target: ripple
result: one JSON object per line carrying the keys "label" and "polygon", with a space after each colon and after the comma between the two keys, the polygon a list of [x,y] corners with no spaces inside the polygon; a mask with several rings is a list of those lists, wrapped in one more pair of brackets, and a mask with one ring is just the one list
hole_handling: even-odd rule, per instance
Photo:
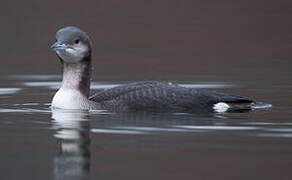
{"label": "ripple", "polygon": [[121,85],[123,84],[98,84],[94,83],[91,85],[91,89],[100,90],[104,89],[108,89],[116,87]]}
{"label": "ripple", "polygon": [[6,108],[2,108],[1,110],[0,108],[0,113],[48,113],[52,112],[48,110],[34,109],[29,108],[23,109],[16,109]]}
{"label": "ripple", "polygon": [[42,104],[39,103],[25,103],[21,104],[12,104],[15,106],[37,106]]}
{"label": "ripple", "polygon": [[[222,83],[223,84],[217,83],[203,83],[199,84],[177,84],[183,87],[190,88],[204,88],[208,89],[213,88],[222,88],[231,87],[235,85],[226,84]],[[61,86],[61,82],[55,81],[49,81],[45,82],[41,81],[36,81],[38,82],[26,82],[22,83],[26,86],[31,87],[46,87],[52,89],[57,89]],[[91,87],[91,89],[97,90],[108,89],[123,85],[124,84],[116,83],[118,84],[113,83],[113,84],[100,83],[92,82]]]}
{"label": "ripple", "polygon": [[112,128],[115,128],[120,129],[135,130],[142,131],[157,132],[191,132],[190,130],[177,128],[166,128],[150,127],[143,127],[127,126],[117,126]]}
{"label": "ripple", "polygon": [[292,133],[285,133],[281,134],[267,133],[260,133],[262,134],[258,134],[257,136],[262,137],[269,137],[284,138],[292,138]]}
{"label": "ripple", "polygon": [[257,102],[256,104],[252,106],[252,109],[265,109],[273,107],[272,106],[272,104],[266,104],[261,102]]}
{"label": "ripple", "polygon": [[234,85],[223,83],[203,83],[201,84],[178,84],[181,86],[189,88],[204,88],[208,89],[215,88],[229,88],[234,86]]}
{"label": "ripple", "polygon": [[180,126],[172,126],[178,128],[192,129],[196,129],[211,130],[254,130],[258,129],[258,127],[254,127],[240,126],[184,126],[178,125]]}
{"label": "ripple", "polygon": [[291,132],[292,134],[292,128],[270,128],[268,129],[267,130],[267,131],[276,132]]}
{"label": "ripple", "polygon": [[0,109],[0,112],[3,113],[13,113],[22,112],[20,113],[28,112],[26,110],[18,109]]}
{"label": "ripple", "polygon": [[[26,82],[22,83],[26,86],[31,87],[46,87],[50,89],[54,89],[55,90],[60,88],[61,86],[61,82],[53,81],[49,81],[47,82]],[[98,90],[99,89],[107,89],[119,86],[122,84],[100,84],[92,83],[91,88],[92,89]]]}
{"label": "ripple", "polygon": [[20,91],[22,89],[20,88],[0,88],[0,95],[10,94],[14,94]]}
{"label": "ripple", "polygon": [[27,80],[54,80],[63,78],[60,76],[62,75],[12,75],[8,77],[11,79]]}
{"label": "ripple", "polygon": [[113,112],[106,110],[89,110],[89,113],[92,115],[106,115],[113,114]]}
{"label": "ripple", "polygon": [[22,83],[26,86],[31,87],[46,87],[50,89],[57,89],[61,86],[61,82],[56,82],[52,81],[50,82],[26,82]]}
{"label": "ripple", "polygon": [[145,134],[147,133],[142,131],[128,130],[122,130],[106,129],[91,129],[91,132],[96,133],[112,134]]}
{"label": "ripple", "polygon": [[244,122],[240,124],[246,125],[250,125],[263,126],[267,126],[265,125],[270,126],[291,126],[292,124],[292,123],[278,122],[277,123],[271,122]]}

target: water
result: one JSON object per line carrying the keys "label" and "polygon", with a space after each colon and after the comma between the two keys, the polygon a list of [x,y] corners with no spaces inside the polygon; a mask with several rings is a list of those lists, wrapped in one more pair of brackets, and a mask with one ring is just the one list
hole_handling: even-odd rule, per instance
{"label": "water", "polygon": [[[291,85],[282,85],[282,88],[266,89],[271,84],[261,83],[262,86],[250,85],[251,87],[239,82],[222,82],[220,77],[207,81],[191,81],[180,82],[183,86],[190,87],[205,88],[237,94],[244,91],[249,96],[259,96],[260,100],[273,104],[273,108],[266,108],[260,107],[252,111],[241,113],[219,113],[197,114],[176,112],[176,113],[141,112],[137,113],[117,113],[101,110],[88,111],[50,110],[50,104],[51,98],[60,84],[60,76],[56,74],[50,75],[31,74],[27,75],[7,75],[1,77],[1,86],[6,88],[0,88],[0,138],[1,178],[6,179],[18,179],[22,177],[26,179],[107,179],[167,179],[192,179],[196,177],[200,179],[235,179],[248,179],[252,178],[261,179],[278,179],[280,174],[283,179],[289,179],[292,165],[292,127],[290,99],[278,99],[277,92],[291,90]],[[111,82],[93,82],[92,91],[98,91],[116,86],[125,82],[121,81]]]}

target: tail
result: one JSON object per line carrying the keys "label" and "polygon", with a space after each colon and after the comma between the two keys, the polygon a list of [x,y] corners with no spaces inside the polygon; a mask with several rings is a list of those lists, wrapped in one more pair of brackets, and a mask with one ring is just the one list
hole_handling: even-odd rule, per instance
{"label": "tail", "polygon": [[215,103],[213,109],[217,112],[236,111],[247,111],[252,110],[254,105],[257,104],[256,102],[250,99],[244,97],[231,95],[226,94],[222,94],[218,95],[217,93],[218,97],[216,105]]}

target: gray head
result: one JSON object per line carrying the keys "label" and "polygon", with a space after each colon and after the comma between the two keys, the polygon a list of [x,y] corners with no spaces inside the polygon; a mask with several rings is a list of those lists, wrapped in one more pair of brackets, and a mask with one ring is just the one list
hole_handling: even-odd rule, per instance
{"label": "gray head", "polygon": [[56,36],[57,42],[51,46],[51,47],[64,62],[71,63],[76,63],[81,61],[84,60],[90,59],[91,53],[91,44],[90,40],[88,36],[85,32],[80,29],[76,27],[66,27],[57,31]]}

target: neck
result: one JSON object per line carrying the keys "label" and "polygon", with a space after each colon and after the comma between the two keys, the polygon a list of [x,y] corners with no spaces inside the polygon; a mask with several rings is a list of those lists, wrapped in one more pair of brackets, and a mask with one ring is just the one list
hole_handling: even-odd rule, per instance
{"label": "neck", "polygon": [[83,95],[88,98],[89,97],[90,87],[90,81],[92,68],[91,65],[91,60],[89,56],[88,59],[82,61],[77,63],[68,63],[62,62],[63,66],[62,68],[63,74],[62,87],[60,88],[65,89],[76,90],[80,92]]}

